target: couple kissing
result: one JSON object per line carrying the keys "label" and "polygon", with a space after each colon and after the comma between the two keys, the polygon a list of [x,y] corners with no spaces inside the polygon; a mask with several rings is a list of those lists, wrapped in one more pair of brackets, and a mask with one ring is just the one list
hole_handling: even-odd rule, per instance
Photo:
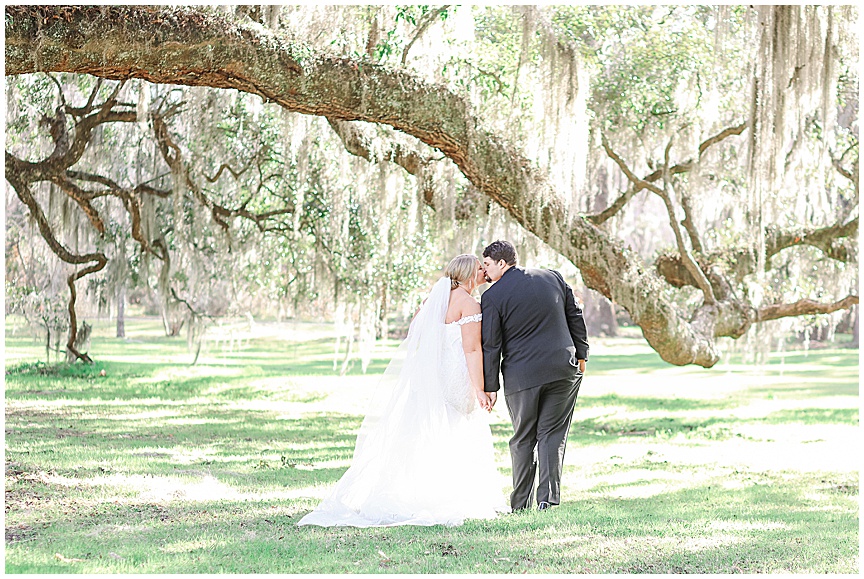
{"label": "couple kissing", "polygon": [[[587,332],[582,313],[571,288],[557,271],[519,267],[515,247],[507,241],[495,241],[484,249],[482,262],[470,254],[457,256],[449,264],[410,324],[408,334],[382,377],[360,430],[351,466],[317,508],[302,518],[299,525],[368,527],[402,525],[461,525],[465,519],[492,519],[502,512],[537,508],[541,511],[560,504],[563,461],[571,419],[588,357]],[[514,483],[509,508],[504,504],[488,418],[502,388],[500,374],[503,378],[504,399],[515,432],[509,442]],[[472,294],[484,282],[492,283],[478,303]]]}

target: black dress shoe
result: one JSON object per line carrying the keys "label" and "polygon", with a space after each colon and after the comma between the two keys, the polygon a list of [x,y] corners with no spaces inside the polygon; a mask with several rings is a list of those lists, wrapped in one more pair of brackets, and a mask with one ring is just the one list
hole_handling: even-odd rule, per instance
{"label": "black dress shoe", "polygon": [[543,511],[548,509],[551,507],[550,503],[546,502],[547,501],[543,501],[538,504],[537,510],[539,511]]}

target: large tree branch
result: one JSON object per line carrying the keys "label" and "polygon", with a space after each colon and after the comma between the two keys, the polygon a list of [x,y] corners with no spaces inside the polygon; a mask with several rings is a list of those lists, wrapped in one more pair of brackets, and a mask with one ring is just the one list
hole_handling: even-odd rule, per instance
{"label": "large tree branch", "polygon": [[[415,137],[449,157],[475,187],[505,209],[513,219],[578,266],[587,285],[626,308],[653,348],[669,363],[711,366],[720,358],[712,331],[704,324],[684,318],[676,305],[664,296],[662,280],[617,239],[569,211],[569,197],[554,189],[543,174],[520,152],[484,126],[467,98],[438,85],[430,85],[405,70],[396,70],[351,58],[326,55],[260,29],[237,23],[208,10],[191,9],[103,6],[98,7],[10,6],[6,8],[6,74],[20,74],[46,70],[85,73],[109,79],[141,78],[151,82],[236,89],[260,96],[291,111],[348,121],[355,120],[386,124]],[[700,310],[700,316],[717,317],[725,306],[721,303],[712,310]],[[747,317],[735,311],[729,316],[746,325]]]}
{"label": "large tree branch", "polygon": [[[767,228],[765,235],[766,256],[765,269],[769,271],[772,267],[770,258],[788,248],[805,245],[814,247],[822,251],[825,256],[845,263],[857,258],[857,246],[854,242],[854,237],[858,232],[858,217],[849,222],[816,229],[782,230],[772,227]],[[712,277],[711,270],[713,264],[723,264],[722,268],[740,282],[743,278],[756,272],[758,258],[752,249],[732,249],[715,251],[699,260],[700,268],[707,274],[716,294],[719,280]],[[655,263],[658,272],[667,282],[676,287],[690,286],[699,287],[695,280],[678,255],[660,255]]]}
{"label": "large tree branch", "polygon": [[773,304],[759,308],[756,321],[763,322],[788,317],[817,314],[828,314],[843,309],[847,309],[859,303],[859,296],[855,295],[849,295],[843,299],[832,303],[822,303],[809,299],[803,299],[791,304]]}
{"label": "large tree branch", "polygon": [[783,231],[777,228],[768,228],[766,235],[766,257],[770,258],[784,249],[800,245],[809,245],[822,251],[826,256],[841,262],[847,262],[852,257],[849,246],[835,242],[840,239],[853,238],[858,232],[858,216],[844,224],[837,224],[823,228],[794,231]]}

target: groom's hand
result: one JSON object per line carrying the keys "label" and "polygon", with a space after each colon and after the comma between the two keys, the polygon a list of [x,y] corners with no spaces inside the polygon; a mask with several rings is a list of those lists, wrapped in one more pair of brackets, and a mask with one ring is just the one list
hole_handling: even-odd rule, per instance
{"label": "groom's hand", "polygon": [[497,392],[487,392],[487,395],[489,399],[490,403],[489,409],[490,411],[497,401]]}
{"label": "groom's hand", "polygon": [[476,398],[481,408],[488,411],[491,411],[491,405],[488,397],[488,393],[481,391],[475,391]]}
{"label": "groom's hand", "polygon": [[579,371],[584,374],[586,365],[586,360],[581,358],[578,362]]}

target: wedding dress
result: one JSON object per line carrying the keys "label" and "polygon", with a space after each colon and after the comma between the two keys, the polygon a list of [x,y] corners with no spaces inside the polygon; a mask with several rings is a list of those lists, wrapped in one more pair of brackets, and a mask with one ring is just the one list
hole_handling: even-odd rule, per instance
{"label": "wedding dress", "polygon": [[450,295],[450,279],[445,277],[437,282],[410,326],[408,334],[382,377],[358,436],[352,463],[328,497],[312,512],[303,517],[298,525],[371,527],[403,525],[461,525],[465,519],[489,519],[508,509],[503,498],[501,479],[494,462],[492,438],[487,413],[479,406],[471,387],[461,337],[461,324],[480,322],[480,313],[449,324],[444,323]]}

